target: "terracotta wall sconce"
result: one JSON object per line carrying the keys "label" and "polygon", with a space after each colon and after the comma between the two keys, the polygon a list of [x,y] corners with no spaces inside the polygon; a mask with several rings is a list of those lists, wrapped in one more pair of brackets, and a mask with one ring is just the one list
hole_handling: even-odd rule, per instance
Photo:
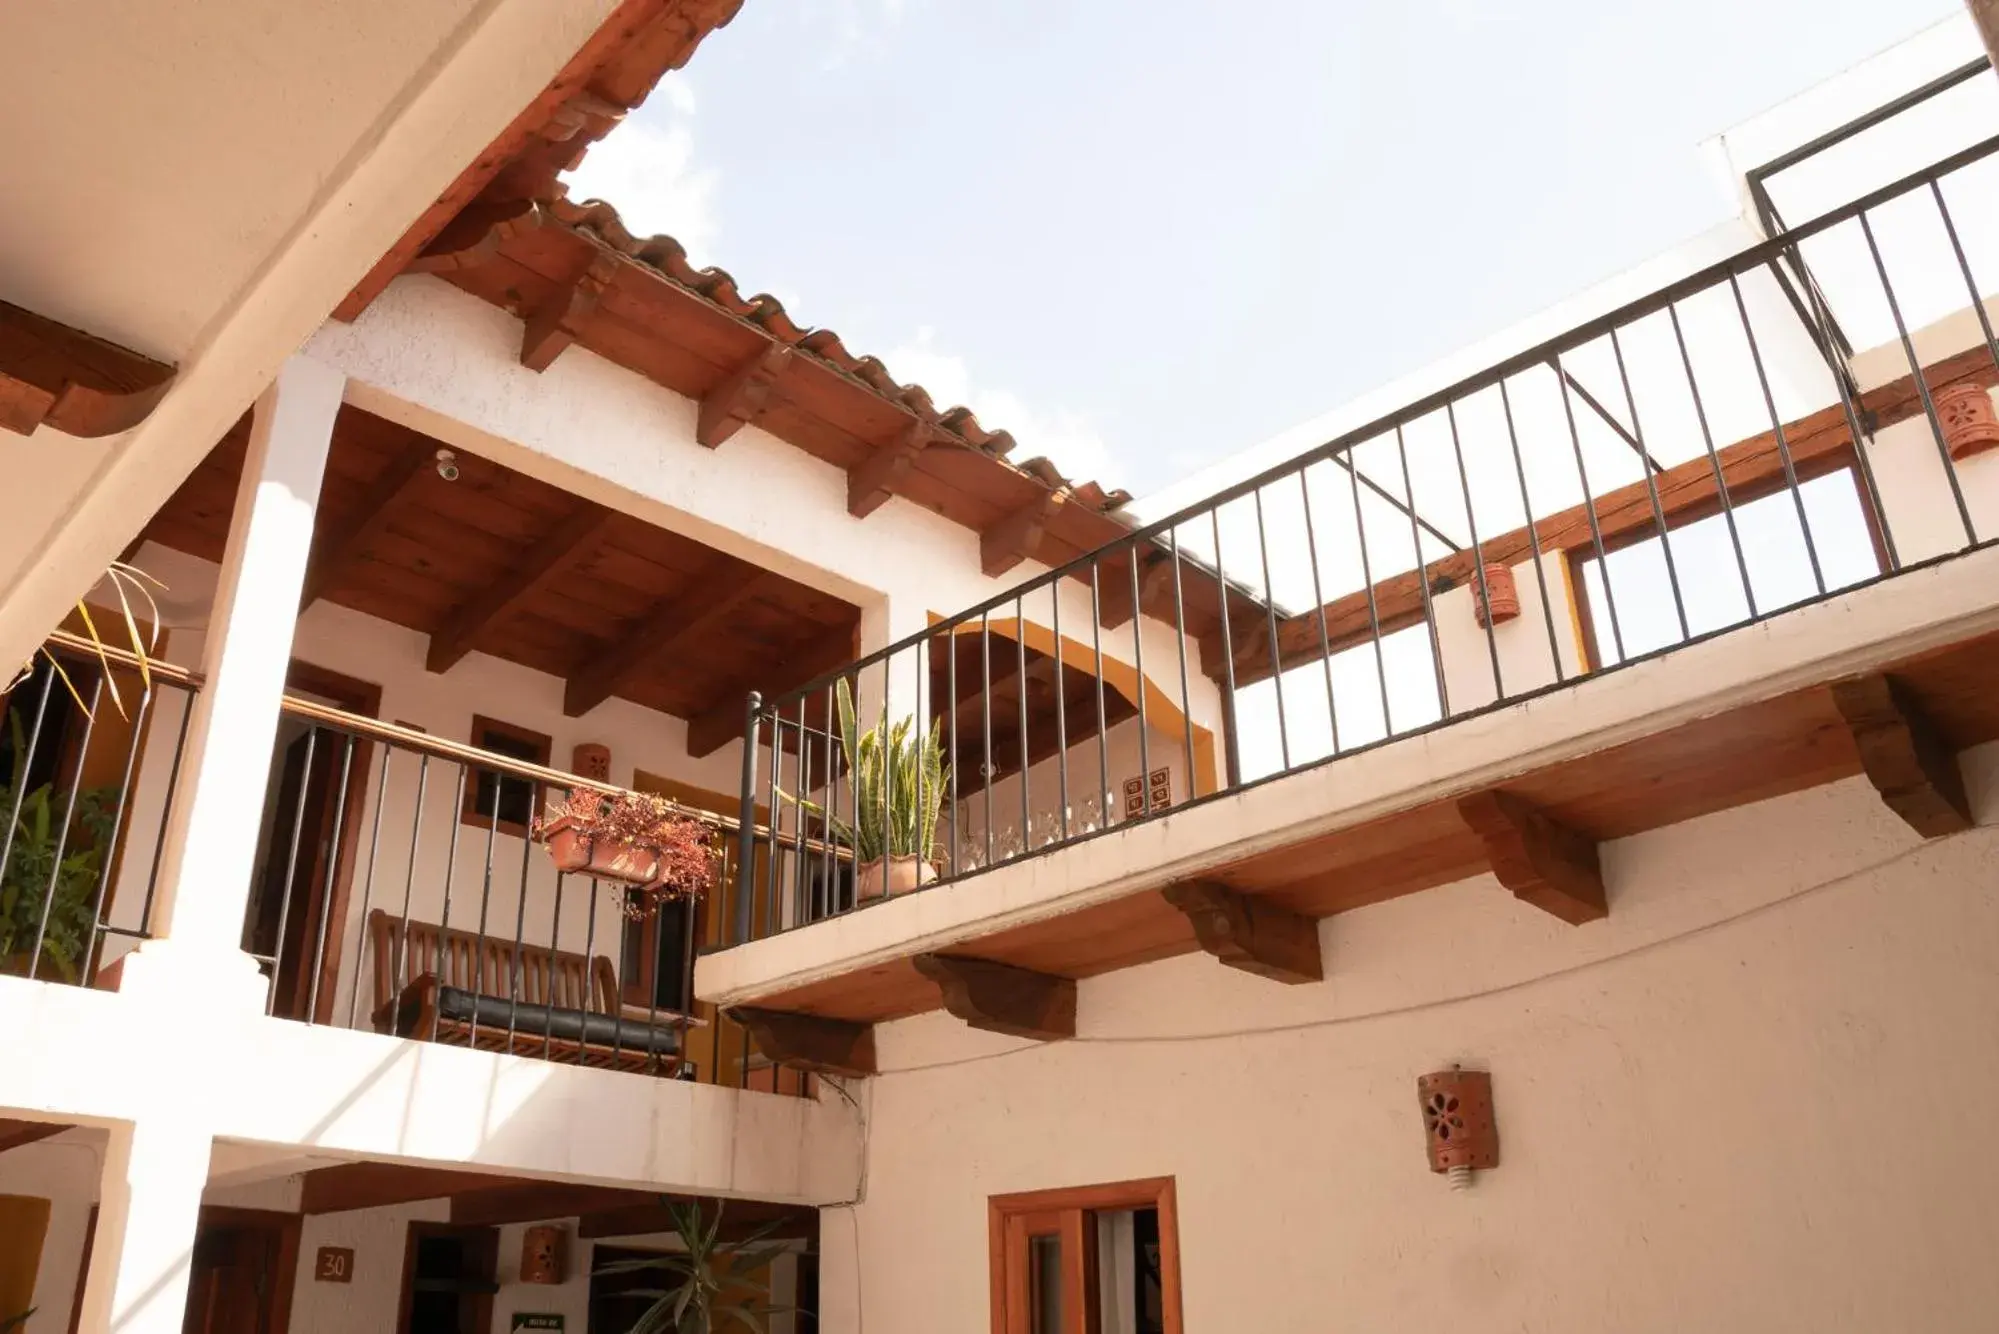
{"label": "terracotta wall sconce", "polygon": [[1977,384],[1953,384],[1933,392],[1932,399],[1947,450],[1953,460],[1961,460],[1999,446],[1999,422],[1990,393]]}
{"label": "terracotta wall sconce", "polygon": [[564,1282],[565,1234],[561,1227],[542,1225],[528,1228],[524,1234],[520,1271],[521,1281],[526,1284],[559,1285]]}
{"label": "terracotta wall sconce", "polygon": [[1447,1175],[1453,1190],[1469,1189],[1473,1172],[1496,1168],[1500,1160],[1489,1073],[1455,1068],[1419,1076],[1418,1085],[1430,1170]]}
{"label": "terracotta wall sconce", "polygon": [[1522,614],[1514,571],[1510,566],[1489,562],[1483,566],[1483,586],[1475,573],[1470,579],[1477,622],[1482,628],[1512,620]]}
{"label": "terracotta wall sconce", "polygon": [[611,753],[607,746],[597,743],[580,743],[574,747],[572,758],[572,772],[581,777],[607,783],[610,781]]}

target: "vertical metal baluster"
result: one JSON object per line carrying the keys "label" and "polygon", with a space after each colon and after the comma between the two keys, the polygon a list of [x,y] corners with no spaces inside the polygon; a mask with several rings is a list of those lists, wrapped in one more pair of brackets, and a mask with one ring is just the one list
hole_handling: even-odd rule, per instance
{"label": "vertical metal baluster", "polygon": [[477,931],[472,959],[475,997],[467,1041],[467,1049],[476,1049],[479,1024],[476,996],[486,995],[486,964],[484,952],[488,931],[490,896],[493,882],[494,854],[506,779],[504,774],[495,769],[494,803],[487,830]]}
{"label": "vertical metal baluster", "polygon": [[[558,869],[555,875],[550,942],[551,961],[541,1000],[544,1013],[544,1038],[541,1059],[551,1060],[553,1013],[558,1001],[553,983],[557,975],[554,956],[560,953],[560,933],[565,873]],[[586,949],[583,959],[583,994],[577,998],[576,1007],[586,1026],[590,1003],[590,990],[593,982],[590,956]]]}
{"label": "vertical metal baluster", "polygon": [[82,784],[84,764],[87,757],[97,711],[100,704],[106,672],[100,671],[92,687],[90,701],[86,707],[84,729],[76,751],[76,765],[58,834],[48,881],[44,888],[33,949],[30,955],[28,977],[37,978],[39,961],[45,944],[49,919],[52,914],[63,862]]}
{"label": "vertical metal baluster", "polygon": [[1383,639],[1365,531],[1363,509],[1360,502],[1357,470],[1350,466],[1347,470],[1355,524],[1357,547],[1360,555],[1371,631],[1371,645],[1376,662],[1385,738],[1395,734],[1386,679]]}
{"label": "vertical metal baluster", "polygon": [[[161,831],[155,841],[141,910],[140,933],[142,938],[151,939],[151,914],[165,841],[164,824],[173,807],[194,703],[194,691],[189,689],[182,692],[182,711],[168,777],[167,787],[161,808]],[[0,870],[5,867],[5,855],[0,853]]]}
{"label": "vertical metal baluster", "polygon": [[[363,926],[357,939],[347,1027],[354,1029],[357,1023],[358,1003],[363,977],[363,954],[368,947],[366,926],[372,905],[372,890],[380,854],[380,840],[389,770],[397,748],[392,745],[384,745],[375,800],[368,855],[368,869],[364,878],[363,895],[357,919]],[[374,960],[375,966],[380,968],[380,960]]]}
{"label": "vertical metal baluster", "polygon": [[1141,589],[1138,548],[1134,541],[1130,550],[1130,570],[1133,605],[1133,658],[1137,697],[1137,720],[1140,766],[1139,777],[1143,793],[1141,811],[1146,816],[1152,815],[1150,773],[1149,728],[1146,701],[1147,680],[1143,665]]}
{"label": "vertical metal baluster", "polygon": [[810,866],[807,845],[805,802],[812,787],[810,758],[813,744],[808,732],[807,708],[808,696],[801,692],[798,698],[797,727],[799,754],[797,769],[798,800],[795,805],[793,897],[795,922],[803,924],[808,918],[807,899],[809,895]]}
{"label": "vertical metal baluster", "polygon": [[[1225,698],[1226,732],[1224,749],[1227,786],[1232,788],[1241,784],[1240,746],[1235,712],[1237,691],[1230,601],[1219,526],[1219,506],[1211,506],[1208,511],[1215,554],[1215,567],[1226,692]],[[1101,681],[1101,660],[1099,660],[1099,677]]]}
{"label": "vertical metal baluster", "polygon": [[[1857,215],[1901,342],[1933,435],[1969,546],[1977,545],[1979,537],[1960,484],[1955,463],[1951,457],[1925,372],[1914,346],[1865,210]],[[1975,300],[1971,303],[1982,311],[1982,303]]]}
{"label": "vertical metal baluster", "polygon": [[893,653],[883,656],[883,689],[881,711],[878,723],[883,744],[884,781],[882,785],[883,882],[883,899],[887,899],[893,848],[890,833],[893,817],[891,789],[894,767],[890,760],[887,744],[890,734],[892,679],[891,669]]}
{"label": "vertical metal baluster", "polygon": [[1271,678],[1276,707],[1282,768],[1287,771],[1291,768],[1283,678],[1284,662],[1276,617],[1274,585],[1270,573],[1268,542],[1262,502],[1262,489],[1260,485],[1251,492],[1258,539],[1272,674]]}
{"label": "vertical metal baluster", "polygon": [[1066,842],[1070,836],[1070,795],[1067,752],[1065,659],[1060,616],[1061,587],[1059,579],[1051,579],[1049,586],[1051,601],[1051,623],[1055,652],[1055,700],[1057,735],[1059,821],[1062,841]]}
{"label": "vertical metal baluster", "polygon": [[1479,599],[1488,610],[1484,618],[1496,699],[1506,699],[1496,641],[1496,626],[1490,612],[1491,604],[1485,569],[1485,557],[1479,538],[1455,412],[1455,401],[1446,401],[1445,411],[1467,519],[1474,573],[1477,582]]}
{"label": "vertical metal baluster", "polygon": [[[43,679],[41,692],[26,743],[25,755],[30,761],[37,750],[49,699],[59,670],[52,661]],[[0,835],[0,876],[4,873],[11,860],[11,855],[27,785],[25,779],[16,789],[4,833]]]}
{"label": "vertical metal baluster", "polygon": [[741,944],[750,941],[752,928],[751,904],[754,857],[756,760],[762,711],[761,695],[752,690],[747,697],[742,760],[737,863],[735,870],[734,943]]}
{"label": "vertical metal baluster", "polygon": [[[584,955],[586,962],[586,976],[583,1008],[587,1017],[592,994],[592,984],[589,978],[594,959],[594,945],[596,918],[599,912],[598,881],[593,875],[589,880],[590,890],[586,923],[586,939]],[[574,1063],[580,1065],[584,1064],[584,1052],[586,1044],[579,1040],[576,1044]],[[621,1023],[621,1005],[614,1004],[612,1011],[614,1017],[614,1031]],[[623,980],[620,976],[617,989],[622,990]],[[619,964],[622,969],[623,957],[621,953]],[[614,1002],[620,998],[614,995]]]}
{"label": "vertical metal baluster", "polygon": [[1018,713],[1022,850],[1023,856],[1032,850],[1031,810],[1029,770],[1031,759],[1028,707],[1028,687],[1026,657],[1026,626],[1023,597],[1016,596],[1015,603]]}
{"label": "vertical metal baluster", "polygon": [[775,909],[783,848],[781,829],[784,799],[781,783],[784,721],[782,702],[780,698],[771,705],[771,758],[769,788],[771,794],[768,822],[768,849],[762,897],[764,922],[761,935],[766,937],[777,933],[778,925]]}
{"label": "vertical metal baluster", "polygon": [[[357,738],[351,732],[345,736],[339,782],[336,792],[330,844],[326,856],[327,866],[320,893],[319,925],[313,953],[308,993],[308,1004],[304,1020],[309,1025],[317,1022],[317,1004],[324,962],[324,953],[330,923],[335,874],[340,857],[346,799]],[[329,1009],[333,1000],[329,996]]]}
{"label": "vertical metal baluster", "polygon": [[295,875],[307,796],[313,776],[313,761],[320,728],[315,725],[308,731],[297,804],[291,833],[277,927],[270,960],[271,972],[266,1001],[266,1015],[274,1013],[284,952],[287,925],[292,906]]}
{"label": "vertical metal baluster", "polygon": [[85,986],[95,982],[101,940],[105,932],[104,909],[112,868],[115,863],[132,785],[133,774],[154,696],[153,689],[149,686],[143,690],[136,708],[106,846],[103,852],[90,912],[91,931],[85,945],[85,958],[79,976]]}
{"label": "vertical metal baluster", "polygon": [[917,873],[920,888],[922,868],[930,864],[934,851],[934,831],[927,839],[923,831],[929,822],[925,814],[931,809],[925,801],[942,794],[925,794],[925,759],[933,729],[925,705],[924,690],[930,670],[932,634],[927,628],[912,647],[914,685],[913,696],[913,735],[917,746],[916,765],[916,805],[913,813],[917,835],[919,860]]}
{"label": "vertical metal baluster", "polygon": [[827,816],[821,821],[820,839],[822,871],[820,912],[822,916],[830,916],[841,911],[838,888],[838,862],[834,852],[834,825],[837,820],[841,763],[834,734],[837,727],[833,686],[827,686],[823,703],[824,737],[826,752],[825,779]]}
{"label": "vertical metal baluster", "polygon": [[[1597,557],[1615,649],[1620,662],[1626,658],[1607,556],[1593,496],[1588,479],[1566,375],[1557,353],[1550,363],[1556,377],[1584,498],[1584,508]],[[1578,596],[1586,598],[1588,592],[1585,588],[1578,591]]]}
{"label": "vertical metal baluster", "polygon": [[951,809],[950,859],[951,877],[955,879],[960,871],[959,853],[962,800],[960,770],[962,761],[959,734],[959,719],[960,705],[957,668],[961,638],[957,624],[947,626],[948,636],[947,660],[948,724],[950,743],[948,757]]}
{"label": "vertical metal baluster", "polygon": [[1449,718],[1450,709],[1428,571],[1428,565],[1423,555],[1421,537],[1417,519],[1417,511],[1402,424],[1398,421],[1394,430],[1410,523],[1416,563],[1415,570],[1428,633],[1441,716]]}
{"label": "vertical metal baluster", "polygon": [[[390,1004],[396,1008],[391,1015],[391,1031],[395,1030],[402,995],[410,983],[409,969],[411,964],[407,942],[410,925],[415,866],[418,860],[429,755],[424,753],[420,758],[418,779],[413,809],[412,834],[400,926],[396,946],[396,957],[392,964],[391,974],[396,980],[396,993]],[[446,887],[448,892],[449,872],[447,867]]]}
{"label": "vertical metal baluster", "polygon": [[1551,599],[1538,537],[1538,528],[1527,486],[1516,426],[1505,377],[1501,376],[1498,383],[1500,397],[1523,508],[1523,521],[1527,531],[1551,654],[1551,659],[1557,682],[1566,680],[1554,619]]}
{"label": "vertical metal baluster", "polygon": [[[1313,595],[1321,643],[1321,660],[1327,695],[1331,753],[1335,757],[1340,751],[1335,689],[1331,665],[1330,635],[1319,561],[1308,476],[1310,464],[1298,468],[1308,559],[1311,571]],[[1349,471],[1358,468],[1350,452],[1345,460]],[[1419,548],[1417,555],[1419,568],[1421,563]]]}
{"label": "vertical metal baluster", "polygon": [[[1171,562],[1174,616],[1173,625],[1177,651],[1181,693],[1181,717],[1189,798],[1198,797],[1198,772],[1192,715],[1189,668],[1186,647],[1187,640],[1181,566],[1176,524],[1167,530],[1168,557]],[[1060,642],[1058,635],[1057,644],[1059,652]]]}
{"label": "vertical metal baluster", "polygon": [[[513,1054],[518,1030],[518,1013],[523,966],[525,923],[534,828],[540,810],[542,793],[539,785],[531,785],[528,815],[522,837],[522,859],[518,884],[516,932],[509,967],[509,1015],[506,1051]],[[552,956],[554,951],[554,944],[552,939],[549,948]],[[552,957],[548,965],[553,968]]]}
{"label": "vertical metal baluster", "polygon": [[1100,565],[1091,564],[1091,612],[1095,676],[1096,728],[1099,757],[1098,799],[1100,807],[1100,828],[1106,828],[1113,822],[1108,774],[1107,714],[1104,679],[1104,659],[1102,643],[1102,615]]}
{"label": "vertical metal baluster", "polygon": [[1816,588],[1822,596],[1827,590],[1787,442],[1737,276],[1732,271],[1728,276],[1729,284],[1771,422],[1787,485],[1794,503]]}
{"label": "vertical metal baluster", "polygon": [[1720,504],[1736,561],[1747,608],[1752,620],[1757,616],[1756,602],[1725,476],[1714,443],[1711,429],[1675,304],[1670,302],[1666,307],[1692,397],[1705,449],[1709,459]]}
{"label": "vertical metal baluster", "polygon": [[458,777],[454,802],[450,812],[450,835],[448,846],[440,926],[436,939],[435,975],[441,986],[447,975],[445,966],[446,946],[444,933],[449,929],[449,915],[453,882],[455,878],[455,863],[463,822],[464,798],[468,780],[469,766],[462,762],[456,762]]}
{"label": "vertical metal baluster", "polygon": [[1971,307],[1976,313],[1987,348],[1995,363],[1995,367],[1999,367],[1999,337],[1995,337],[1994,329],[1943,195],[1939,180],[1931,179],[1930,187],[1949,240],[1969,294]]}
{"label": "vertical metal baluster", "polygon": [[984,866],[989,869],[994,863],[994,809],[993,788],[995,774],[993,760],[991,701],[992,677],[989,614],[983,610],[980,615],[981,683],[980,693],[983,754],[982,773],[984,812]]}
{"label": "vertical metal baluster", "polygon": [[1660,542],[1670,589],[1683,641],[1692,638],[1675,559],[1672,550],[1669,530],[1649,454],[1645,447],[1643,430],[1617,329],[1614,325],[1608,333],[1630,418],[1632,433],[1641,462],[1641,469]]}
{"label": "vertical metal baluster", "polygon": [[[624,994],[629,982],[622,972],[626,960],[631,957],[629,934],[631,928],[630,889],[622,883],[614,886],[614,898],[619,920],[617,955],[619,970],[618,984],[614,998],[614,1039],[609,1068],[615,1068],[621,1062],[625,1000]],[[779,744],[775,724],[773,730],[773,745]],[[593,876],[593,904],[597,878]]]}

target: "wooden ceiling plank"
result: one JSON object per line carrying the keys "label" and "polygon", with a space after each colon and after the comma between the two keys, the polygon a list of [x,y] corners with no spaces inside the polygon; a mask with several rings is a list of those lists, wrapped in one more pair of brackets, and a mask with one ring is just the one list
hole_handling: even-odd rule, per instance
{"label": "wooden ceiling plank", "polygon": [[1065,500],[1062,493],[1050,490],[1042,493],[980,534],[982,571],[989,577],[998,577],[1036,555],[1049,524]]}
{"label": "wooden ceiling plank", "polygon": [[426,656],[426,669],[441,674],[461,660],[487,631],[522,608],[600,545],[616,514],[587,500],[534,546],[522,563],[501,579],[487,586],[452,612],[444,625],[432,636]]}
{"label": "wooden ceiling plank", "polygon": [[582,669],[570,676],[565,686],[564,712],[569,718],[582,716],[617,692],[651,662],[680,646],[696,643],[732,616],[740,605],[762,591],[776,576],[762,568],[735,561],[721,576],[697,578],[686,592],[668,600],[615,644],[592,655]]}
{"label": "wooden ceiling plank", "polygon": [[300,604],[302,612],[337,585],[344,572],[363,553],[373,539],[385,529],[397,506],[418,488],[432,469],[434,456],[428,449],[411,447],[392,457],[371,485],[368,493],[343,523],[320,528],[316,533]]}
{"label": "wooden ceiling plank", "polygon": [[1187,881],[1165,887],[1162,893],[1167,902],[1187,917],[1202,948],[1227,966],[1274,981],[1293,985],[1324,980],[1318,923],[1312,918],[1242,894],[1216,881]]}
{"label": "wooden ceiling plank", "polygon": [[172,386],[178,369],[13,304],[0,300],[0,428],[28,436],[44,423],[74,437],[99,438],[128,430],[147,417]]}
{"label": "wooden ceiling plank", "polygon": [[612,285],[623,259],[614,252],[607,250],[597,252],[573,281],[552,291],[525,319],[520,360],[524,366],[539,373],[546,370],[580,335],[584,321],[593,313],[606,290]]}
{"label": "wooden ceiling plank", "polygon": [[864,518],[876,511],[899,491],[920,454],[942,436],[932,424],[921,418],[913,418],[892,443],[878,448],[866,461],[848,472],[848,510],[853,517]]}
{"label": "wooden ceiling plank", "polygon": [[452,1170],[415,1167],[403,1164],[365,1161],[340,1164],[303,1173],[300,1212],[307,1215],[349,1211],[451,1196],[459,1193],[492,1189],[518,1184],[518,1179]]}
{"label": "wooden ceiling plank", "polygon": [[918,972],[937,986],[944,1009],[974,1028],[1032,1040],[1051,1041],[1075,1037],[1076,981],[982,959],[928,953],[915,955],[913,963]]}
{"label": "wooden ceiling plank", "polygon": [[1576,926],[1607,917],[1607,904],[1595,840],[1561,824],[1526,800],[1500,789],[1488,789],[1458,798],[1457,807],[1462,820],[1484,844],[1491,870],[1500,883],[1524,901]]}
{"label": "wooden ceiling plank", "polygon": [[701,397],[698,411],[696,437],[698,443],[709,449],[717,448],[744,426],[753,422],[771,403],[781,379],[796,359],[795,349],[786,344],[771,341]]}
{"label": "wooden ceiling plank", "polygon": [[1971,830],[1973,822],[1962,775],[1953,749],[1903,685],[1885,674],[1872,674],[1834,682],[1830,688],[1833,702],[1852,736],[1865,773],[1887,806],[1926,839]]}
{"label": "wooden ceiling plank", "polygon": [[786,658],[774,671],[758,666],[753,673],[731,681],[689,719],[688,750],[691,757],[704,758],[745,735],[747,697],[751,690],[763,690],[767,698],[777,698],[855,659],[855,629],[847,624],[821,635]]}
{"label": "wooden ceiling plank", "polygon": [[454,1194],[451,1199],[450,1222],[459,1226],[495,1226],[569,1217],[601,1211],[653,1204],[659,1199],[657,1193],[620,1188],[545,1181],[517,1181],[508,1185]]}
{"label": "wooden ceiling plank", "polygon": [[724,1016],[746,1028],[761,1053],[770,1061],[821,1074],[855,1077],[872,1076],[878,1072],[872,1025],[750,1007],[726,1009]]}

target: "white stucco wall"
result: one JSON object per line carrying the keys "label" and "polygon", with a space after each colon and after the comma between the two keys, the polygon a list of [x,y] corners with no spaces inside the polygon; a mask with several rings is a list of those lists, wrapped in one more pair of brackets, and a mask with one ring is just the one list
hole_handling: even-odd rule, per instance
{"label": "white stucco wall", "polygon": [[48,1199],[51,1206],[33,1296],[33,1313],[21,1334],[62,1334],[70,1328],[70,1318],[103,1156],[102,1133],[75,1127],[51,1138],[0,1153],[0,1194]]}
{"label": "white stucco wall", "polygon": [[[1187,1328],[1309,1333],[1425,1327],[1551,1331],[1988,1330],[1999,1286],[1988,1252],[1999,1227],[1999,1174],[1964,1116],[1999,1093],[1985,1052],[1999,985],[1989,957],[1999,933],[1999,746],[1964,757],[1984,829],[1925,845],[1858,779],[1604,845],[1611,917],[1577,930],[1517,902],[1487,876],[1322,922],[1328,981],[1284,988],[1192,955],[1080,983],[1077,1041],[1038,1046],[975,1032],[939,1013],[877,1028],[882,1075],[869,1085],[871,1157],[864,1203],[824,1227],[825,1330],[877,1334],[983,1327],[989,1294],[986,1200],[990,1194],[1162,1175],[1177,1178]],[[1462,1195],[1427,1170],[1414,1079],[1455,1062],[1492,1071],[1503,1159]]]}

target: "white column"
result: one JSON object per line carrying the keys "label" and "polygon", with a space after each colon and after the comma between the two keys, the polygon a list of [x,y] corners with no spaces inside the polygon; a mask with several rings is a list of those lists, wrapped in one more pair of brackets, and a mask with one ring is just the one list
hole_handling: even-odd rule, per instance
{"label": "white column", "polygon": [[182,1331],[193,1246],[212,1142],[205,1130],[185,1124],[179,1117],[166,1116],[111,1127],[105,1159],[98,1214],[78,1327],[80,1334],[178,1334]]}
{"label": "white column", "polygon": [[204,686],[196,698],[175,804],[168,814],[153,934],[126,969],[123,990],[144,991],[157,973],[175,959],[218,989],[261,1002],[262,983],[240,943],[255,854],[256,821],[262,810],[325,461],[345,382],[340,372],[307,358],[292,357],[256,404],[248,452],[236,500],[203,656]]}

